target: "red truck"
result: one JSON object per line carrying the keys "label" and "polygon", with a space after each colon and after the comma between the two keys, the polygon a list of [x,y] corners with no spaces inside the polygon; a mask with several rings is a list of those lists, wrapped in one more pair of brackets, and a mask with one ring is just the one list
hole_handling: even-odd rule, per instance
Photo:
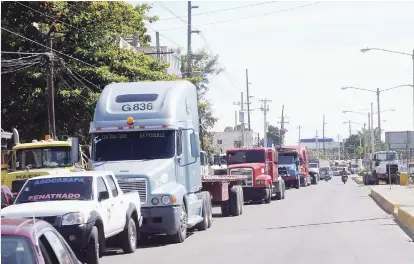
{"label": "red truck", "polygon": [[272,148],[237,148],[233,149],[227,150],[227,166],[229,175],[246,175],[247,179],[243,183],[244,202],[253,201],[264,200],[265,203],[270,203],[273,198],[279,200],[285,198],[285,184],[282,178],[278,174],[278,152]]}
{"label": "red truck", "polygon": [[[282,177],[288,186],[297,188],[297,190],[301,186],[305,187],[311,185],[311,177],[309,173],[309,161],[308,152],[306,147],[301,145],[294,145],[290,146],[284,146],[277,149],[279,151],[279,155],[285,157],[293,157],[294,166],[287,164],[280,165],[279,174],[282,174]],[[289,167],[295,167],[296,173],[289,173]],[[284,163],[290,163],[287,158],[283,158]]]}

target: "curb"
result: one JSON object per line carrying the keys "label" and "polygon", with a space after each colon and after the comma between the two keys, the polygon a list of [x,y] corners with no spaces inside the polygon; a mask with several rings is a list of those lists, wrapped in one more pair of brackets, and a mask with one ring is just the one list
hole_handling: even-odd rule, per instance
{"label": "curb", "polygon": [[410,237],[414,241],[414,209],[410,209],[406,207],[401,207],[397,204],[392,201],[387,199],[377,192],[371,188],[370,196],[380,207],[388,213],[393,215],[395,218],[395,220]]}

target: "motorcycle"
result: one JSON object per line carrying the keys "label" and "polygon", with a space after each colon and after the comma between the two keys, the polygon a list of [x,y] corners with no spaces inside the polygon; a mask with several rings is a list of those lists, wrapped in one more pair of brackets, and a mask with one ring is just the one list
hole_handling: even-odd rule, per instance
{"label": "motorcycle", "polygon": [[347,174],[346,176],[345,174],[343,177],[342,175],[342,180],[344,184],[347,182],[348,178]]}
{"label": "motorcycle", "polygon": [[325,173],[325,178],[324,179],[325,181],[329,181],[330,179],[329,173]]}

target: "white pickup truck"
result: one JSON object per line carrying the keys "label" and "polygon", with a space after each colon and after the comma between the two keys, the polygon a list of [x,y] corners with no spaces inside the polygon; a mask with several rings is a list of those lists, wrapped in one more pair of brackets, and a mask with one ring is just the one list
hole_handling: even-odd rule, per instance
{"label": "white pickup truck", "polygon": [[108,241],[115,241],[115,246],[122,248],[125,253],[131,253],[135,251],[142,220],[140,206],[140,198],[138,192],[124,194],[118,184],[117,180],[112,172],[104,171],[85,171],[64,174],[41,176],[29,179],[22,188],[13,205],[1,210],[1,215],[10,218],[30,218],[35,217],[51,223],[67,241],[82,262],[90,264],[97,264],[104,251]]}

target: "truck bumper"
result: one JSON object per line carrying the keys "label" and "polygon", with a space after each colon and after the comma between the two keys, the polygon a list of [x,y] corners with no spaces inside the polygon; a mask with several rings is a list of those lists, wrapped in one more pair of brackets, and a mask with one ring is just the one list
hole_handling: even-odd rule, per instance
{"label": "truck bumper", "polygon": [[62,235],[74,251],[85,249],[87,247],[89,239],[94,223],[89,223],[85,224],[77,225],[63,226],[59,226],[55,227],[58,232]]}
{"label": "truck bumper", "polygon": [[245,202],[252,200],[261,200],[267,198],[268,194],[268,188],[264,188],[262,187],[258,188],[250,187],[243,187],[243,191],[244,199]]}
{"label": "truck bumper", "polygon": [[171,235],[177,233],[180,222],[181,205],[177,206],[159,207],[153,207],[141,208],[142,218],[143,218],[141,227],[140,232],[150,234],[164,234]]}

